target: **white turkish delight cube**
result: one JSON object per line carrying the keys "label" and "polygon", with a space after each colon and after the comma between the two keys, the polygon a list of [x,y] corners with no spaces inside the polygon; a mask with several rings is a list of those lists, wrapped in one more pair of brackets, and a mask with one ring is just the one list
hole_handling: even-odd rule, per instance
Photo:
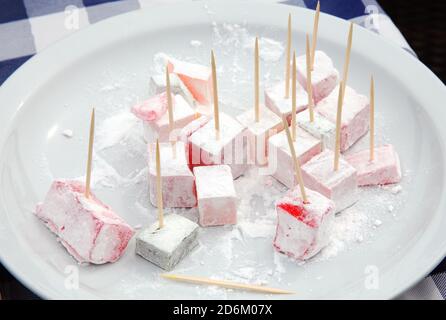
{"label": "white turkish delight cube", "polygon": [[[187,101],[189,105],[194,106],[195,104],[195,100],[190,92],[180,79],[176,74],[170,74],[170,84],[171,92],[176,95],[181,95]],[[166,75],[155,75],[150,77],[149,92],[151,95],[155,95],[160,94],[166,91]]]}
{"label": "white turkish delight cube", "polygon": [[194,168],[194,172],[196,179],[196,185],[198,202],[199,220],[200,225],[204,227],[234,224],[237,224],[237,199],[230,167],[226,165],[217,165],[215,166],[203,166]]}
{"label": "white turkish delight cube", "polygon": [[[292,110],[291,85],[290,86],[289,98],[285,98],[285,82],[283,81],[265,89],[265,105],[280,117],[285,116],[290,123]],[[296,85],[296,112],[298,113],[304,110],[308,107],[308,97],[307,93],[303,87],[298,83]]]}
{"label": "white turkish delight cube", "polygon": [[357,179],[357,173],[354,167],[353,167],[340,156],[338,170],[334,170],[334,152],[327,149],[314,157],[302,166],[302,176],[306,187],[318,192],[330,199],[335,203],[337,213],[352,205],[358,200]]}
{"label": "white turkish delight cube", "polygon": [[306,188],[307,202],[303,201],[299,186],[288,191],[286,195],[276,203],[277,223],[276,232],[273,244],[276,250],[287,255],[292,258],[300,260],[305,260],[314,256],[329,243],[329,234],[331,225],[334,219],[334,204],[331,200],[316,192]]}
{"label": "white turkish delight cube", "polygon": [[[195,206],[197,202],[195,192],[195,179],[187,164],[185,146],[183,142],[177,141],[173,147],[172,143],[160,143],[161,181],[162,186],[163,202],[163,207],[182,207],[186,208]],[[149,188],[150,200],[153,205],[157,207],[156,180],[156,144],[153,143],[148,145],[148,153],[149,159],[148,163],[149,171]]]}
{"label": "white turkish delight cube", "polygon": [[255,119],[255,111],[252,109],[246,111],[238,116],[237,115],[237,120],[246,127],[245,131],[247,136],[248,142],[247,149],[248,147],[248,164],[256,164],[262,166],[268,164],[268,141],[269,137],[283,130],[283,123],[280,117],[268,109],[261,105],[260,110],[260,115],[258,123]]}
{"label": "white turkish delight cube", "polygon": [[[285,130],[269,138],[269,170],[274,178],[289,188],[293,188],[297,183],[294,164]],[[300,165],[303,165],[313,157],[321,152],[322,145],[320,140],[315,138],[305,131],[300,128],[296,128],[297,136],[293,143],[296,153],[297,158],[299,159]]]}
{"label": "white turkish delight cube", "polygon": [[244,131],[245,126],[240,123],[236,120],[224,113],[220,113],[220,127],[219,136],[217,139],[213,118],[197,130],[190,136],[189,141],[191,144],[191,149],[192,153],[191,158],[193,167],[197,166],[210,165],[226,164],[230,166],[234,180],[242,175],[248,167],[247,160],[247,143]]}
{"label": "white turkish delight cube", "polygon": [[188,219],[176,214],[164,215],[164,226],[160,229],[157,221],[149,227],[141,230],[136,238],[136,253],[145,259],[165,270],[171,270],[198,245],[198,234],[199,226]]}
{"label": "white turkish delight cube", "polygon": [[[315,54],[313,69],[311,73],[312,90],[314,102],[316,104],[331,93],[338,83],[339,77],[338,71],[334,68],[333,63],[329,56],[325,52],[317,50]],[[306,55],[303,55],[296,58],[297,79],[302,86],[306,89],[307,87],[307,78]]]}
{"label": "white turkish delight cube", "polygon": [[322,147],[323,151],[326,148],[333,150],[335,148],[336,128],[335,124],[327,119],[319,113],[314,112],[314,117],[313,121],[310,121],[310,116],[309,109],[308,109],[296,115],[296,119],[297,125],[303,129],[322,142]]}
{"label": "white turkish delight cube", "polygon": [[[368,98],[355,92],[352,88],[346,86],[343,103],[342,113],[341,134],[341,152],[345,151],[349,148],[363,136],[368,132],[369,128],[370,107]],[[318,103],[315,110],[324,117],[335,124],[336,122],[339,86],[329,95]]]}
{"label": "white turkish delight cube", "polygon": [[56,180],[52,184],[43,202],[37,205],[35,213],[45,224],[59,238],[61,243],[76,260],[81,263],[103,264],[109,262],[115,262],[121,257],[134,233],[133,229],[109,207],[104,204],[91,193],[87,198],[85,194],[85,185],[78,181],[70,181]]}

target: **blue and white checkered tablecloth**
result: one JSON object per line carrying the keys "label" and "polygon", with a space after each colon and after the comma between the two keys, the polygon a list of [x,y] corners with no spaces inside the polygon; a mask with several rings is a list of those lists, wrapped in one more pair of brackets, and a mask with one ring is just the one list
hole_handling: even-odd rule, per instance
{"label": "blue and white checkered tablecloth", "polygon": [[[193,0],[0,0],[0,85],[18,68],[31,57],[56,41],[91,24],[112,16],[150,6],[155,4],[180,3]],[[413,52],[397,28],[375,0],[321,0],[321,11],[349,20],[374,31],[396,43],[409,52]],[[413,288],[401,295],[400,299],[446,299],[446,272],[438,272],[429,276]],[[311,8],[315,8],[317,0],[243,0],[245,1],[278,2],[288,5],[293,5]],[[76,23],[72,23],[70,17],[76,14]],[[205,2],[206,0],[194,0]]]}

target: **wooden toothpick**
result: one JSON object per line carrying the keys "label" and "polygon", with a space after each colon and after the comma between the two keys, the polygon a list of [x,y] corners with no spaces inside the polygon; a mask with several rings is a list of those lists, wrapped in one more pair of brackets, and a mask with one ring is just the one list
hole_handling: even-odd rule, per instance
{"label": "wooden toothpick", "polygon": [[160,155],[160,151],[159,142],[157,138],[156,143],[156,189],[157,199],[158,215],[159,229],[163,228],[164,226],[164,221],[163,200],[162,188],[161,175]]}
{"label": "wooden toothpick", "polygon": [[91,112],[90,127],[89,138],[88,155],[87,162],[86,183],[85,193],[86,199],[90,197],[91,174],[92,168],[92,157],[94,140],[95,122],[95,109],[93,108]]}
{"label": "wooden toothpick", "polygon": [[339,85],[338,102],[337,110],[336,125],[336,135],[335,148],[334,167],[334,171],[336,171],[339,169],[340,147],[340,139],[342,116],[343,93],[343,82],[341,81]]}
{"label": "wooden toothpick", "polygon": [[297,100],[296,93],[296,87],[297,83],[296,75],[297,77],[296,60],[296,54],[294,49],[293,53],[292,66],[292,100],[291,121],[291,126],[292,140],[295,141],[296,139],[296,98]]}
{"label": "wooden toothpick", "polygon": [[214,123],[216,134],[216,139],[219,140],[220,136],[220,128],[219,113],[218,98],[217,83],[216,66],[214,52],[215,51],[211,50],[211,61],[212,75],[213,91],[214,111]]}
{"label": "wooden toothpick", "polygon": [[302,197],[304,203],[308,203],[308,201],[302,176],[301,171],[299,159],[297,158],[296,153],[294,146],[289,128],[287,121],[285,117],[282,118],[283,123],[286,133],[291,153],[293,160],[295,171],[296,176],[299,184]]}
{"label": "wooden toothpick", "polygon": [[306,67],[307,85],[308,105],[310,120],[311,123],[314,122],[314,106],[312,84],[312,77],[311,68],[310,63],[311,65],[311,59],[309,43],[309,37],[307,33],[306,38]]}
{"label": "wooden toothpick", "polygon": [[374,148],[375,140],[374,142],[375,129],[374,118],[375,108],[374,87],[374,79],[372,75],[371,77],[370,92],[370,161],[374,161]]}
{"label": "wooden toothpick", "polygon": [[289,291],[280,289],[265,287],[264,286],[248,284],[231,281],[223,280],[217,280],[208,278],[193,276],[182,275],[166,274],[161,274],[161,277],[172,280],[178,281],[198,284],[219,286],[227,288],[244,290],[264,293],[275,294],[294,294],[294,292]]}
{"label": "wooden toothpick", "polygon": [[260,92],[259,85],[259,44],[258,37],[256,37],[255,42],[255,68],[254,79],[255,99],[255,106],[254,104],[255,110],[255,121],[258,122],[260,121],[260,109],[259,90]]}
{"label": "wooden toothpick", "polygon": [[[345,88],[347,83],[348,73],[349,68],[350,58],[352,43],[353,28],[353,24],[351,21],[350,25],[347,44],[345,60],[343,72],[343,76],[342,80],[343,84],[342,92],[343,90],[343,95],[345,94]],[[344,96],[342,96],[342,100],[344,97]]]}
{"label": "wooden toothpick", "polygon": [[320,11],[320,1],[317,2],[317,3],[314,21],[312,39],[311,58],[311,71],[315,70],[314,69],[315,53],[317,41],[318,28]]}
{"label": "wooden toothpick", "polygon": [[288,26],[287,37],[286,58],[285,81],[285,99],[289,98],[289,94],[290,76],[290,66],[291,46],[291,39],[292,35],[291,24],[291,12],[288,17]]}
{"label": "wooden toothpick", "polygon": [[[166,88],[167,102],[168,108],[169,128],[169,138],[174,128],[174,119],[173,110],[172,99],[171,90],[170,77],[168,67],[166,64]],[[176,140],[172,141],[172,148],[173,158],[176,158]]]}

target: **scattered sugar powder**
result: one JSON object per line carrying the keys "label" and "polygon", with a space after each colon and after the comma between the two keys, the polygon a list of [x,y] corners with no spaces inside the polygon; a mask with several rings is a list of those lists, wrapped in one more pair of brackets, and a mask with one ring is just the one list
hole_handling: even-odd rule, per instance
{"label": "scattered sugar powder", "polygon": [[272,238],[274,234],[275,230],[275,222],[268,220],[261,220],[259,219],[254,222],[246,221],[240,221],[237,225],[241,232],[243,237],[258,238]]}
{"label": "scattered sugar powder", "polygon": [[68,129],[67,129],[63,131],[62,134],[64,136],[67,138],[72,138],[74,134],[72,130]]}
{"label": "scattered sugar powder", "polygon": [[202,42],[198,40],[191,40],[190,43],[191,46],[197,48],[201,46],[202,46]]}
{"label": "scattered sugar powder", "polygon": [[351,243],[358,242],[362,242],[368,225],[368,216],[363,211],[357,210],[354,206],[345,210],[336,216],[332,225],[329,231],[330,236],[329,245],[321,251],[319,255],[315,257],[315,260],[325,260],[334,257],[340,252],[346,249]]}
{"label": "scattered sugar powder", "polygon": [[398,186],[394,186],[391,190],[392,194],[397,194],[401,192],[402,190],[402,189],[401,185],[396,185]]}
{"label": "scattered sugar powder", "polygon": [[98,150],[105,149],[113,146],[119,143],[131,135],[137,135],[140,130],[140,121],[129,111],[125,111],[111,116],[107,118],[102,122],[97,131],[95,148]]}
{"label": "scattered sugar powder", "polygon": [[[282,43],[272,39],[264,37],[260,37],[259,40],[260,58],[267,62],[275,62],[279,61],[282,57],[284,53],[284,47]],[[246,40],[244,45],[245,49],[249,49],[250,51],[254,50],[255,37],[251,37]]]}
{"label": "scattered sugar powder", "polygon": [[[91,178],[91,185],[94,189],[94,187],[101,187],[112,188],[119,187],[122,183],[123,178],[118,174],[114,168],[107,163],[104,159],[94,152],[93,153],[93,158]],[[80,177],[72,178],[75,180],[85,181],[85,175]]]}
{"label": "scattered sugar powder", "polygon": [[105,85],[98,90],[101,92],[109,92],[117,90],[122,88],[122,85],[118,83],[113,83],[115,84],[109,84]]}

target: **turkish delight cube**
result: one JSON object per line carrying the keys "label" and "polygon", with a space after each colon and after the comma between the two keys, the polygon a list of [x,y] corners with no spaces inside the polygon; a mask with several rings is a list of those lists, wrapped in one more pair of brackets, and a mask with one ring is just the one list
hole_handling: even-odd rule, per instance
{"label": "turkish delight cube", "polygon": [[[195,100],[190,92],[180,79],[176,74],[170,74],[170,82],[171,92],[176,95],[181,95],[187,101],[189,105],[194,106],[195,104]],[[166,75],[155,75],[151,76],[149,86],[149,94],[154,95],[160,94],[166,91]]]}
{"label": "turkish delight cube", "polygon": [[[330,58],[325,52],[317,50],[315,53],[313,69],[311,73],[312,90],[314,102],[315,104],[330,94],[336,86],[338,84],[339,74]],[[306,55],[303,55],[296,58],[297,79],[302,86],[306,89],[307,87],[307,78]]]}
{"label": "turkish delight cube", "polygon": [[248,167],[247,160],[247,143],[244,130],[245,126],[240,123],[236,120],[224,113],[220,113],[220,127],[219,136],[217,139],[213,118],[197,130],[190,136],[189,141],[192,147],[191,149],[192,153],[191,158],[193,167],[197,166],[210,165],[226,164],[230,166],[234,180],[242,175]]}
{"label": "turkish delight cube", "polygon": [[[285,82],[283,81],[265,89],[265,105],[280,117],[285,116],[289,123],[291,118],[292,109],[291,86],[290,87],[290,91],[288,99],[285,96]],[[298,83],[296,85],[296,112],[298,113],[304,110],[308,107],[308,97],[307,93],[303,87]]]}
{"label": "turkish delight cube", "polygon": [[397,183],[401,180],[401,172],[399,156],[392,145],[387,144],[374,148],[374,159],[370,161],[370,149],[363,150],[346,156],[345,159],[357,170],[358,180],[358,186],[377,185],[381,185]]}
{"label": "turkish delight cube", "polygon": [[181,129],[195,118],[195,111],[191,107],[181,95],[174,95],[173,112],[173,132],[170,132],[169,121],[169,116],[167,111],[159,118],[154,121],[144,121],[144,137],[147,142],[153,142],[157,139],[161,142],[166,142],[170,141],[177,140],[179,133]]}
{"label": "turkish delight cube", "polygon": [[320,193],[334,202],[336,207],[336,212],[339,212],[352,205],[358,200],[357,183],[357,173],[354,167],[353,167],[340,156],[338,170],[334,170],[334,152],[327,149],[314,157],[302,166],[302,176],[305,186]]}
{"label": "turkish delight cube", "polygon": [[261,105],[259,115],[259,121],[256,123],[255,116],[255,112],[252,108],[237,116],[237,120],[246,127],[245,131],[247,136],[248,142],[247,148],[248,148],[248,164],[266,165],[268,161],[268,141],[269,137],[283,130],[283,123],[280,117],[268,109]]}
{"label": "turkish delight cube", "polygon": [[141,230],[136,238],[136,253],[145,259],[165,270],[171,270],[198,245],[198,234],[199,226],[195,223],[186,218],[176,214],[164,215],[164,226],[160,229],[157,221],[149,227]]}
{"label": "turkish delight cube", "polygon": [[278,251],[298,260],[305,260],[314,256],[329,243],[329,234],[331,225],[334,219],[334,204],[331,200],[316,192],[306,188],[307,202],[303,201],[299,187],[298,186],[286,192],[288,193],[276,203],[277,223],[276,232],[273,244]]}
{"label": "turkish delight cube", "polygon": [[212,72],[210,67],[192,63],[182,61],[168,57],[168,68],[169,72],[177,74],[182,81],[192,94],[195,99],[200,103],[206,105],[210,105],[212,98]]}
{"label": "turkish delight cube", "polygon": [[237,199],[230,167],[226,165],[218,165],[214,166],[203,166],[194,168],[194,172],[196,179],[196,185],[198,202],[199,220],[200,225],[204,227],[221,225],[236,224],[237,220]]}
{"label": "turkish delight cube", "polygon": [[78,181],[55,180],[52,184],[43,202],[37,205],[35,213],[45,224],[59,238],[61,243],[76,260],[81,263],[103,264],[109,262],[115,262],[122,256],[134,232],[132,228],[109,207],[101,202],[92,192],[87,198],[85,194],[86,189],[84,184]]}
{"label": "turkish delight cube", "polygon": [[296,115],[296,121],[299,127],[300,127],[322,142],[322,150],[328,148],[334,151],[335,145],[336,131],[336,127],[334,123],[330,121],[320,114],[314,111],[314,120],[312,123],[310,120],[310,114],[308,109]]}
{"label": "turkish delight cube", "polygon": [[[269,138],[269,169],[272,173],[271,175],[280,182],[289,188],[293,188],[297,183],[295,172],[294,164],[288,142],[286,132],[283,131]],[[321,152],[322,145],[320,140],[315,138],[305,131],[300,128],[296,128],[297,135],[295,141],[293,142],[297,158],[299,159],[300,165],[302,165]]]}
{"label": "turkish delight cube", "polygon": [[[355,92],[352,88],[346,86],[343,103],[342,113],[341,134],[341,152],[345,151],[349,148],[363,136],[368,132],[369,128],[370,107],[368,98]],[[331,94],[317,104],[315,110],[320,114],[335,124],[336,122],[339,86],[334,89]]]}
{"label": "turkish delight cube", "polygon": [[[177,141],[174,145],[171,143],[160,143],[161,178],[163,205],[165,207],[194,207],[197,202],[195,192],[195,180],[193,175],[187,164],[185,146],[183,142]],[[148,153],[149,159],[148,163],[149,171],[149,188],[150,200],[153,205],[157,207],[156,180],[156,144],[153,143],[148,145]]]}

